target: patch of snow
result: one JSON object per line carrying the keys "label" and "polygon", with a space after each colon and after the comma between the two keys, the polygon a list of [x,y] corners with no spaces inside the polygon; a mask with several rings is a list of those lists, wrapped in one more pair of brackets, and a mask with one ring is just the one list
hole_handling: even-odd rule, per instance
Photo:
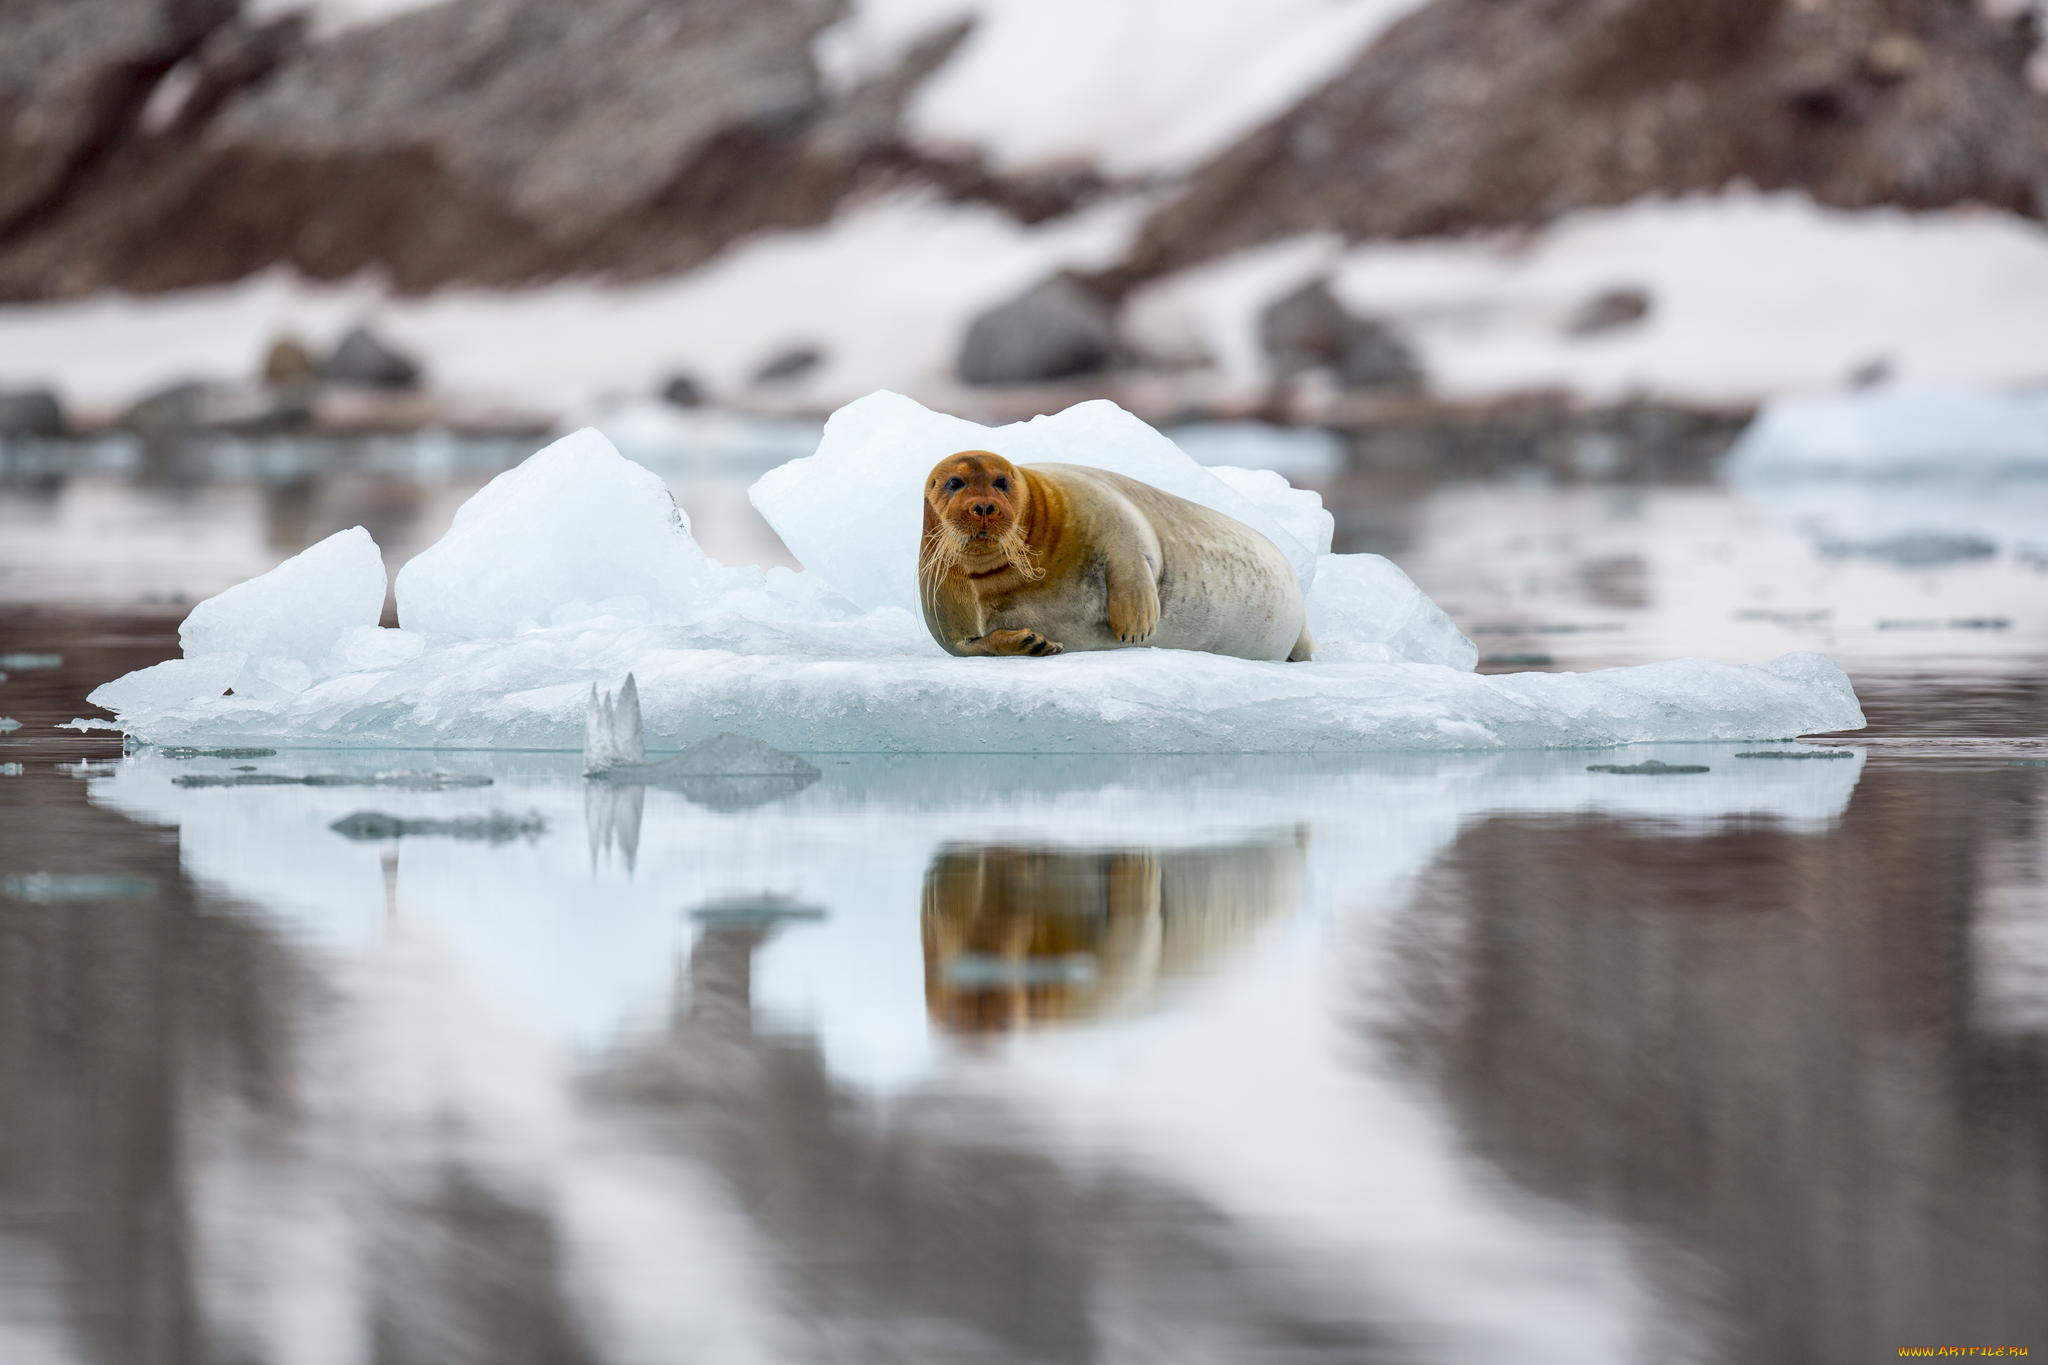
{"label": "patch of snow", "polygon": [[1286,110],[1338,72],[1389,25],[1418,7],[1423,0],[1273,0],[1257,5],[1228,0],[980,0],[970,6],[863,0],[825,48],[834,70],[860,69],[854,54],[906,51],[904,35],[925,32],[970,10],[975,24],[954,54],[916,91],[904,116],[911,133],[929,145],[971,147],[1005,172],[1089,163],[1116,177],[1160,176],[1185,171]]}
{"label": "patch of snow", "polygon": [[51,385],[82,406],[112,406],[177,380],[251,375],[272,340],[287,333],[324,346],[360,319],[424,362],[431,383],[445,391],[570,412],[623,390],[651,393],[678,370],[698,376],[715,395],[742,392],[764,360],[794,344],[816,346],[823,362],[791,392],[821,403],[845,401],[878,387],[948,385],[954,351],[970,317],[1062,268],[1093,269],[1113,263],[1134,230],[1142,205],[1136,199],[1116,200],[1037,228],[1025,227],[990,207],[944,204],[910,196],[865,204],[818,228],[757,235],[685,276],[615,287],[578,281],[516,291],[449,290],[422,297],[399,297],[366,277],[338,285],[313,284],[276,270],[229,286],[141,297],[111,296],[0,309],[0,353],[25,358],[10,380]]}
{"label": "patch of snow", "polygon": [[850,0],[844,17],[819,32],[812,41],[812,56],[826,87],[842,95],[893,70],[920,41],[946,26],[977,14],[977,0]]}
{"label": "patch of snow", "polygon": [[246,18],[259,23],[295,15],[303,15],[309,20],[315,38],[324,38],[349,29],[378,24],[411,12],[449,2],[445,0],[246,0],[243,7]]}
{"label": "patch of snow", "polygon": [[[812,569],[804,573],[724,567],[701,554],[665,486],[587,431],[564,439],[486,486],[458,516],[448,536],[399,575],[400,625],[423,638],[419,653],[373,647],[391,666],[352,672],[362,624],[349,613],[322,613],[322,627],[241,607],[273,601],[299,560],[194,609],[204,653],[134,673],[93,693],[129,733],[156,742],[283,740],[299,745],[572,748],[582,743],[589,688],[636,675],[651,744],[675,748],[729,729],[792,752],[1215,752],[1595,746],[1649,741],[1771,738],[1861,726],[1861,711],[1843,673],[1819,655],[1793,654],[1754,668],[1691,660],[1587,674],[1472,675],[1469,642],[1395,568],[1371,556],[1320,556],[1308,604],[1330,661],[1285,665],[1147,648],[1024,660],[946,658],[898,598],[907,578],[872,536],[848,539],[811,495],[822,485],[866,497],[866,485],[770,473],[764,498]],[[1242,506],[1255,526],[1265,515],[1115,406],[1097,403],[993,433],[879,394],[829,422],[822,460],[880,477],[971,430],[1028,456],[1055,434],[1080,443],[1091,459],[1213,484],[1217,502]],[[1294,491],[1259,478],[1246,485],[1269,505],[1300,513]],[[852,517],[841,501],[838,523],[890,527],[896,507]],[[296,585],[310,600],[370,598],[326,583]],[[916,515],[917,490],[879,488]],[[894,456],[862,439],[916,451]]]}

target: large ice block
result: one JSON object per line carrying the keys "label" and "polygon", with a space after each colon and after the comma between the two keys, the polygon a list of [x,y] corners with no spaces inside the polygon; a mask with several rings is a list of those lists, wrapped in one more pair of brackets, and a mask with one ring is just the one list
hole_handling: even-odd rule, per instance
{"label": "large ice block", "polygon": [[863,607],[895,606],[918,611],[916,571],[924,479],[939,458],[964,449],[989,449],[1018,464],[1062,462],[1115,470],[1236,518],[1265,534],[1287,555],[1305,589],[1314,574],[1315,548],[1297,541],[1271,514],[1185,455],[1167,437],[1115,404],[1101,399],[1009,426],[992,428],[929,410],[903,395],[880,391],[841,408],[828,420],[817,454],[770,470],[750,490],[750,498],[802,564]]}
{"label": "large ice block", "polygon": [[473,639],[511,636],[523,629],[604,615],[673,622],[689,615],[694,592],[713,567],[689,534],[688,519],[659,477],[623,457],[596,431],[586,428],[561,438],[513,469],[499,475],[464,504],[443,539],[405,565],[397,576],[395,593],[401,627],[430,636]]}
{"label": "large ice block", "polygon": [[228,653],[295,659],[309,666],[319,664],[345,631],[377,625],[385,597],[386,575],[378,548],[366,530],[358,525],[330,536],[264,574],[230,588],[196,605],[179,628],[180,642],[186,658]]}

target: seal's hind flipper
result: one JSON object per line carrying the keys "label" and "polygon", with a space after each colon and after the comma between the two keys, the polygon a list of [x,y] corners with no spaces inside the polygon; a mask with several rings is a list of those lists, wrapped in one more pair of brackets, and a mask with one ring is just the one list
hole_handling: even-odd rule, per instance
{"label": "seal's hind flipper", "polygon": [[1288,662],[1302,662],[1311,660],[1316,646],[1312,635],[1305,623],[1296,642],[1287,659]]}

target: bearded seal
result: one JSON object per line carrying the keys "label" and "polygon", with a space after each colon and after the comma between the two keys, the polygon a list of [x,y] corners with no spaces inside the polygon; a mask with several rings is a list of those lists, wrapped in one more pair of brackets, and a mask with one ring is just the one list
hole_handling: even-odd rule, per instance
{"label": "bearded seal", "polygon": [[953,655],[1044,655],[1145,646],[1207,652],[1255,660],[1307,661],[1314,649],[1298,582],[1287,559],[1267,537],[1233,518],[1125,476],[1097,468],[1055,463],[1019,466],[990,451],[972,450],[949,455],[935,466],[926,483],[919,569],[924,622],[939,645]]}

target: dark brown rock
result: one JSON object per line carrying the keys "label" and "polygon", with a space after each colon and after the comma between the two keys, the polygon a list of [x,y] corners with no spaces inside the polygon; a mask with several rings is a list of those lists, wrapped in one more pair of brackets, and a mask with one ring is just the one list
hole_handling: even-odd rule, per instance
{"label": "dark brown rock", "polygon": [[808,377],[823,363],[824,353],[816,346],[804,344],[789,347],[772,355],[753,373],[752,382],[758,385],[771,385],[793,383]]}
{"label": "dark brown rock", "polygon": [[1605,290],[1588,299],[1567,321],[1564,329],[1567,334],[1577,336],[1592,335],[1633,324],[1647,317],[1651,308],[1651,298],[1647,291],[1636,287],[1618,287]]}
{"label": "dark brown rock", "polygon": [[1037,383],[1103,372],[1110,366],[1114,353],[1114,331],[1110,309],[1098,291],[1064,272],[975,317],[966,330],[954,366],[960,381],[974,385]]}
{"label": "dark brown rock", "polygon": [[328,383],[380,389],[409,389],[418,386],[422,370],[418,362],[360,324],[348,331],[318,367],[318,378]]}
{"label": "dark brown rock", "polygon": [[0,390],[0,437],[19,436],[61,437],[67,429],[62,404],[55,392],[45,388],[20,390]]}
{"label": "dark brown rock", "polygon": [[1326,281],[1317,278],[1270,304],[1259,317],[1258,338],[1276,377],[1287,378],[1313,370],[1327,371],[1346,389],[1404,388],[1419,385],[1423,373],[1413,354],[1393,329],[1377,319],[1355,316],[1337,299]]}

